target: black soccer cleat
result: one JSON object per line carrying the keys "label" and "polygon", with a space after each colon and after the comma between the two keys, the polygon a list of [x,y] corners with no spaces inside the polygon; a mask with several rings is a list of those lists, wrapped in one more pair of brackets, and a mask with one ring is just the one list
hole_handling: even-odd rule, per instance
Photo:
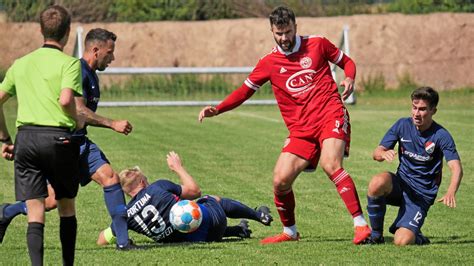
{"label": "black soccer cleat", "polygon": [[8,218],[4,217],[4,210],[7,206],[11,205],[7,203],[0,205],[0,243],[2,243],[7,229],[9,225],[13,218],[14,217]]}
{"label": "black soccer cleat", "polygon": [[420,245],[426,245],[430,244],[430,240],[420,232],[419,231],[416,235],[415,242],[415,244]]}
{"label": "black soccer cleat", "polygon": [[256,209],[256,210],[259,214],[259,219],[261,223],[267,226],[270,226],[272,221],[273,221],[273,217],[270,214],[270,209],[266,206],[261,206]]}
{"label": "black soccer cleat", "polygon": [[237,226],[241,228],[241,230],[238,234],[239,237],[244,238],[250,238],[251,236],[252,231],[249,228],[249,222],[246,220],[244,219],[243,218]]}
{"label": "black soccer cleat", "polygon": [[362,242],[359,244],[364,245],[372,245],[385,244],[384,236],[376,237],[377,238],[370,236]]}
{"label": "black soccer cleat", "polygon": [[124,246],[120,245],[117,244],[116,247],[117,250],[122,251],[139,250],[144,249],[144,247],[139,246],[135,244],[134,243],[130,238],[127,243],[128,244],[122,245]]}

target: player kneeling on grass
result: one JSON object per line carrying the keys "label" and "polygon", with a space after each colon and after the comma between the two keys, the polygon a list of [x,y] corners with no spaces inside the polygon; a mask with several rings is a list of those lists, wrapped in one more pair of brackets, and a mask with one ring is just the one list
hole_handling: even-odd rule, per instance
{"label": "player kneeling on grass", "polygon": [[391,162],[395,157],[396,153],[393,149],[398,141],[399,166],[397,173],[385,172],[375,175],[369,183],[368,194],[368,212],[372,229],[371,237],[365,242],[369,244],[377,244],[384,243],[383,232],[384,218],[387,204],[400,207],[397,217],[389,231],[394,234],[394,243],[399,246],[411,244],[429,244],[429,239],[423,236],[420,230],[424,222],[430,207],[434,202],[437,195],[442,175],[443,155],[451,172],[451,182],[445,195],[439,201],[452,208],[456,207],[455,195],[462,179],[462,167],[453,138],[445,128],[433,121],[432,117],[436,112],[439,99],[438,93],[434,89],[427,87],[417,88],[411,95],[412,105],[411,118],[400,118],[388,131],[373,154],[374,160]]}
{"label": "player kneeling on grass", "polygon": [[[176,184],[167,180],[159,180],[149,185],[147,178],[138,167],[121,171],[119,175],[123,191],[133,198],[127,205],[127,221],[129,229],[147,236],[157,242],[203,242],[220,241],[224,237],[234,237],[249,238],[251,233],[247,220],[242,220],[238,226],[227,226],[227,218],[243,218],[257,221],[265,225],[269,226],[273,220],[268,207],[262,206],[255,210],[235,200],[213,196],[206,196],[196,200],[202,212],[202,221],[198,229],[191,233],[181,233],[173,228],[169,218],[172,206],[181,199],[194,200],[201,196],[200,188],[192,177],[183,166],[180,157],[174,152],[170,152],[167,156],[168,167],[180,177],[181,185]],[[114,225],[100,232],[97,242],[98,245],[105,245],[114,242]]]}

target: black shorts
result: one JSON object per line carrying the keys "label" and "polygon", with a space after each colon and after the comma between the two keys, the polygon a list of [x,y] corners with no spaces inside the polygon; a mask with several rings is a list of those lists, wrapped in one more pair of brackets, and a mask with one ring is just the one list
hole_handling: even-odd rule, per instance
{"label": "black shorts", "polygon": [[55,191],[57,200],[64,198],[73,198],[77,196],[79,182],[78,175],[79,144],[71,140],[71,133],[68,129],[55,127],[29,126],[21,126],[18,130],[14,145],[15,185],[16,200],[22,201],[39,198],[44,198],[48,196],[47,187],[47,181],[51,184]]}

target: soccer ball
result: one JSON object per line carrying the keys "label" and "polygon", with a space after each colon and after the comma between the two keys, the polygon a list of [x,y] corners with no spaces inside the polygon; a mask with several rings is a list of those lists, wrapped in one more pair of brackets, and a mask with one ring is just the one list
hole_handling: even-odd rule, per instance
{"label": "soccer ball", "polygon": [[174,204],[171,209],[170,214],[170,222],[175,229],[183,233],[190,233],[198,229],[202,221],[202,212],[199,206],[196,202],[188,200],[181,200]]}

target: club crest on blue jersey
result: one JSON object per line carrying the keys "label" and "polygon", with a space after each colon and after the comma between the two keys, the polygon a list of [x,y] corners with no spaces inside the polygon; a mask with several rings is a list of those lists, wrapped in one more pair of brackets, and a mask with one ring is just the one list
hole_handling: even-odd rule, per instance
{"label": "club crest on blue jersey", "polygon": [[433,142],[429,141],[425,143],[425,150],[428,154],[432,154],[433,153],[435,148],[435,144]]}

